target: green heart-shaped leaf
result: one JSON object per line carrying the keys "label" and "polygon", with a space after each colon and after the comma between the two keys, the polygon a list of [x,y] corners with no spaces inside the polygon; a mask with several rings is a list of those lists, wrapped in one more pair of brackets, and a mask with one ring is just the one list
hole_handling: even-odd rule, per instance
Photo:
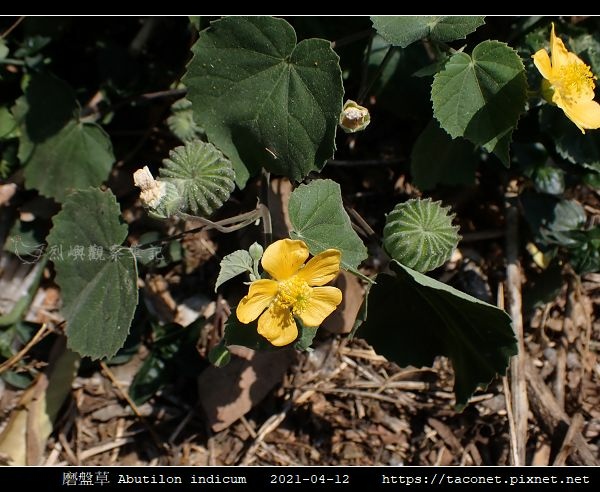
{"label": "green heart-shaped leaf", "polygon": [[455,390],[457,406],[462,407],[478,386],[488,384],[496,374],[504,374],[511,356],[518,352],[509,316],[501,310],[411,269],[392,261],[391,267],[397,276],[382,274],[377,276],[377,283],[371,287],[368,298],[367,321],[358,329],[358,334],[374,347],[375,351],[400,365],[431,366],[436,356],[444,355],[452,359],[455,375]]}
{"label": "green heart-shaped leaf", "polygon": [[439,41],[445,42],[463,38],[484,24],[484,16],[371,16],[372,24],[379,34],[392,44],[404,48],[416,41],[426,37]]}
{"label": "green heart-shaped leaf", "polygon": [[138,300],[136,261],[131,249],[121,246],[127,235],[127,226],[120,222],[120,209],[115,197],[110,191],[104,192],[96,189],[73,192],[64,202],[62,210],[53,219],[53,227],[48,237],[48,256],[55,264],[57,282],[61,289],[63,304],[63,312],[67,321],[68,346],[82,355],[97,359],[114,355],[125,342]]}
{"label": "green heart-shaped leaf", "polygon": [[336,128],[342,107],[343,89],[339,59],[327,41],[320,39],[306,39],[297,44],[294,30],[285,20],[268,17],[228,17],[212,23],[210,27],[202,32],[192,50],[194,54],[184,78],[193,107],[195,119],[205,130],[208,138],[232,160],[238,186],[243,187],[249,176],[262,167],[274,173],[285,175],[295,180],[302,180],[310,171],[319,170],[334,153]]}
{"label": "green heart-shaped leaf", "polygon": [[95,124],[81,123],[72,120],[57,133],[38,144],[29,143],[31,152],[24,171],[24,175],[27,188],[37,189],[42,194],[62,202],[71,191],[99,185],[106,179],[115,160],[110,139],[101,127]]}
{"label": "green heart-shaped leaf", "polygon": [[463,137],[493,153],[507,166],[509,165],[509,149],[512,133],[525,106],[527,86],[523,63],[517,53],[505,44],[497,41],[484,41],[475,47],[471,56],[465,53],[455,53],[446,64],[444,69],[435,76],[431,91],[434,113],[442,128],[454,138]]}
{"label": "green heart-shaped leaf", "polygon": [[367,250],[360,238],[353,229],[349,218],[343,207],[340,186],[332,180],[317,180],[305,185],[300,185],[291,195],[289,203],[289,215],[294,230],[290,233],[290,238],[304,241],[307,245],[311,254],[316,255],[327,249],[333,248],[341,251],[341,266],[347,270],[356,271],[357,267],[367,256]]}

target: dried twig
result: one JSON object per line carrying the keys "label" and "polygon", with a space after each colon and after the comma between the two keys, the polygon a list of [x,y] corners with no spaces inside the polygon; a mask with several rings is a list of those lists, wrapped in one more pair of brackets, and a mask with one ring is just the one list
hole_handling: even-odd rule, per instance
{"label": "dried twig", "polygon": [[0,39],[5,39],[26,17],[24,16],[20,16],[5,32],[0,35]]}
{"label": "dried twig", "polygon": [[128,437],[124,438],[118,438],[102,444],[81,452],[79,456],[80,456],[81,461],[85,461],[91,457],[123,446],[130,443],[133,443],[137,440],[133,437]]}
{"label": "dried twig", "polygon": [[[552,392],[544,382],[540,374],[531,361],[527,360],[525,364],[526,370],[526,375],[529,399],[533,411],[541,422],[549,434],[553,434],[560,425],[567,426],[571,426],[570,419],[553,396]],[[596,457],[583,436],[579,430],[573,429],[572,445],[577,452],[570,455],[571,460],[577,465],[596,466],[600,465],[600,461]]]}
{"label": "dried twig", "polygon": [[[519,461],[517,450],[518,446],[516,436],[516,429],[512,403],[512,395],[508,378],[507,376],[503,376],[502,378],[508,422],[509,424],[510,446],[511,454],[511,461],[513,464]],[[497,304],[500,309],[504,309],[504,286],[501,282],[498,284],[497,299]]]}
{"label": "dried twig", "polygon": [[117,391],[120,395],[129,405],[141,423],[145,426],[158,449],[168,449],[166,443],[162,442],[160,438],[150,424],[146,420],[135,403],[116,378],[105,362],[100,362],[101,369],[114,386]]}
{"label": "dried twig", "polygon": [[0,374],[9,369],[20,361],[27,353],[31,348],[48,335],[51,331],[44,322],[40,329],[36,333],[32,338],[21,350],[1,364],[0,365]]}
{"label": "dried twig", "polygon": [[584,419],[580,413],[576,413],[573,417],[570,425],[562,443],[560,450],[556,456],[553,463],[554,466],[561,466],[565,465],[567,457],[569,456],[572,450],[572,444],[574,439],[577,434],[580,434],[584,423]]}
{"label": "dried twig", "polygon": [[506,270],[507,298],[507,310],[511,318],[518,346],[518,354],[511,359],[509,377],[512,398],[511,402],[515,423],[516,452],[514,454],[515,466],[525,466],[526,453],[528,408],[527,389],[525,374],[525,366],[526,354],[524,341],[521,292],[521,275],[519,258],[518,225],[519,212],[516,204],[517,196],[517,181],[511,181],[505,196],[506,220],[506,254],[507,266]]}

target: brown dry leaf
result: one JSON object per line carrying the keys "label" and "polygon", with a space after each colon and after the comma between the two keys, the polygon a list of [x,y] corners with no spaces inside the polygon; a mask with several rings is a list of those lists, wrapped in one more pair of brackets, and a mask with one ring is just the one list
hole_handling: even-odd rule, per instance
{"label": "brown dry leaf", "polygon": [[362,286],[355,275],[342,271],[335,281],[333,285],[339,288],[342,292],[342,302],[338,307],[323,323],[322,327],[328,331],[335,334],[347,334],[352,330],[362,303],[364,294]]}
{"label": "brown dry leaf", "polygon": [[226,366],[222,368],[211,366],[200,374],[198,383],[201,406],[213,431],[218,432],[226,428],[246,413],[263,399],[274,386],[282,381],[284,374],[295,358],[295,352],[291,350],[284,350],[272,352],[256,352],[243,347],[231,347],[232,357],[231,362]]}
{"label": "brown dry leaf", "polygon": [[54,362],[50,364],[45,372],[40,374],[33,385],[25,391],[16,407],[11,413],[8,424],[0,436],[0,455],[5,455],[9,457],[11,465],[40,465],[47,440],[53,429],[53,424],[58,412],[69,392],[79,364],[80,356],[64,348],[65,342],[62,338],[55,346],[57,355]]}

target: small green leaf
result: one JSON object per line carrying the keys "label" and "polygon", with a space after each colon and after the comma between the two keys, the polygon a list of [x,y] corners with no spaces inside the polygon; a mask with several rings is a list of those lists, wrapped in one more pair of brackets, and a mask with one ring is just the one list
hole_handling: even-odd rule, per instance
{"label": "small green leaf", "polygon": [[421,272],[427,272],[440,266],[449,259],[460,238],[457,232],[459,228],[451,224],[455,214],[449,215],[450,207],[442,207],[440,202],[433,202],[429,199],[412,199],[396,205],[391,213],[387,215],[383,241],[385,248],[392,258],[404,265]]}
{"label": "small green leaf", "polygon": [[290,238],[304,241],[307,245],[311,254],[316,255],[327,249],[333,248],[341,251],[341,267],[347,270],[356,271],[360,263],[368,256],[366,247],[353,229],[349,218],[343,207],[340,186],[332,180],[317,180],[307,184],[301,185],[292,192],[289,203],[289,211],[290,219],[293,229],[290,233]]}
{"label": "small green leaf", "polygon": [[343,87],[338,55],[331,49],[330,42],[320,39],[306,39],[297,44],[294,30],[285,20],[268,17],[228,17],[212,23],[210,27],[199,34],[198,40],[192,49],[194,55],[184,79],[193,108],[196,121],[205,129],[209,140],[214,143],[232,160],[238,186],[243,187],[250,176],[262,167],[272,172],[300,180],[313,170],[320,170],[335,151],[335,133],[342,106]]}
{"label": "small green leaf", "polygon": [[590,172],[585,174],[583,178],[583,182],[589,187],[597,190],[600,189],[600,172]]}
{"label": "small green leaf", "polygon": [[64,315],[67,321],[68,346],[82,355],[97,359],[114,355],[125,342],[138,300],[136,260],[130,249],[121,246],[127,235],[127,226],[120,222],[120,207],[111,191],[103,192],[97,189],[73,192],[64,202],[62,210],[53,219],[53,227],[47,239],[49,251],[55,252],[52,257],[56,271],[56,281],[61,289]]}
{"label": "small green leaf", "polygon": [[182,98],[171,105],[171,115],[167,119],[167,125],[172,133],[183,142],[194,140],[204,135],[204,130],[198,125],[194,119],[191,101],[185,98]]}
{"label": "small green leaf", "polygon": [[[200,328],[206,321],[201,317],[185,328],[175,323],[153,326],[153,341],[150,345],[150,353],[135,376],[130,387],[129,393],[137,405],[146,401],[168,384],[175,382],[182,384],[192,383],[202,366],[195,345],[200,333]],[[187,377],[191,381],[186,381]]]}
{"label": "small green leaf", "polygon": [[3,249],[12,253],[20,257],[31,255],[37,258],[43,250],[45,237],[47,232],[47,228],[41,221],[37,220],[30,222],[25,222],[17,219],[8,234]]}
{"label": "small green leaf", "polygon": [[396,273],[396,277],[385,274],[378,275],[377,282],[370,290],[367,319],[357,333],[375,348],[376,352],[401,365],[431,366],[436,356],[444,355],[452,359],[455,375],[455,390],[457,405],[462,408],[479,385],[487,385],[497,374],[504,374],[510,357],[518,353],[510,318],[504,311],[459,291],[451,287],[392,261],[391,267]]}
{"label": "small green leaf", "polygon": [[170,378],[169,372],[167,368],[168,363],[157,353],[152,352],[144,361],[142,365],[132,380],[129,390],[129,394],[133,400],[137,405],[141,405],[152,397],[156,392],[167,384]]}
{"label": "small green leaf", "polygon": [[208,358],[210,363],[217,367],[223,367],[227,365],[231,359],[231,354],[227,347],[220,343],[212,348],[208,354]]}
{"label": "small green leaf", "polygon": [[24,147],[30,150],[24,173],[26,188],[31,189],[37,189],[42,195],[54,198],[61,202],[65,200],[69,192],[76,190],[98,185],[107,179],[111,168],[115,160],[110,139],[101,127],[95,124],[84,124],[71,120],[67,125],[54,135],[37,144],[30,141],[23,135],[19,154]]}
{"label": "small green leaf", "polygon": [[18,125],[13,116],[10,112],[7,107],[0,107],[0,139],[11,138],[14,134],[14,130],[16,130]]}
{"label": "small green leaf", "polygon": [[232,311],[225,325],[225,330],[223,338],[221,342],[224,346],[236,345],[243,346],[256,350],[278,350],[279,348],[274,346],[265,338],[258,334],[257,329],[257,320],[247,324],[241,323],[237,318],[235,310]]}
{"label": "small green leaf", "polygon": [[161,180],[174,184],[177,188],[185,208],[195,214],[209,215],[222,206],[229,197],[235,186],[234,181],[234,172],[230,161],[213,145],[196,139],[174,149],[169,154],[170,158],[163,161],[165,167],[160,169]]}
{"label": "small green leaf", "polygon": [[32,376],[26,372],[6,371],[1,374],[0,377],[9,384],[14,387],[20,389],[24,389],[28,388],[31,384],[33,380]]}
{"label": "small green leaf", "polygon": [[576,272],[580,275],[587,273],[600,271],[600,225],[589,230],[572,232],[571,236],[576,243],[569,247],[570,255],[570,259]]}
{"label": "small green leaf", "polygon": [[299,318],[295,318],[296,323],[298,327],[299,335],[297,339],[294,343],[294,347],[298,350],[305,351],[311,351],[311,346],[315,337],[319,327],[308,327],[303,324]]}
{"label": "small green leaf", "polygon": [[6,45],[3,39],[0,39],[0,61],[5,59],[8,55],[9,53],[9,49]]}
{"label": "small green leaf", "polygon": [[527,85],[522,61],[516,52],[505,44],[497,41],[484,41],[475,47],[471,57],[465,53],[456,53],[449,60],[442,71],[435,76],[431,91],[434,113],[442,128],[454,138],[461,136],[497,155],[505,166],[509,165],[509,146],[512,134],[519,117],[525,106]]}
{"label": "small green leaf", "polygon": [[446,42],[464,38],[469,34],[473,32],[480,26],[484,24],[484,16],[370,16],[374,27],[379,34],[391,44],[404,48],[416,41],[428,37],[436,41]]}
{"label": "small green leaf", "polygon": [[585,224],[586,218],[586,214],[584,209],[580,203],[575,200],[560,200],[553,209],[554,219],[549,225],[553,231],[563,231],[578,230]]}
{"label": "small green leaf", "polygon": [[247,250],[238,250],[226,256],[221,261],[219,274],[215,286],[215,293],[218,288],[221,285],[225,282],[245,272],[253,273],[253,259]]}
{"label": "small green leaf", "polygon": [[541,192],[556,195],[561,195],[565,189],[565,184],[564,173],[561,169],[551,165],[545,165],[537,168],[533,175],[534,184],[536,189]]}
{"label": "small green leaf", "polygon": [[439,127],[438,121],[432,120],[418,138],[413,147],[411,155],[411,172],[416,185],[422,190],[431,190],[439,184],[446,185],[471,185],[475,183],[475,171],[478,163],[478,159],[472,145],[467,141],[461,138],[451,139],[449,135]]}
{"label": "small green leaf", "polygon": [[201,18],[201,16],[189,16],[190,23],[196,30],[200,30]]}
{"label": "small green leaf", "polygon": [[585,209],[576,201],[560,199],[547,194],[542,194],[526,191],[520,197],[521,204],[526,219],[532,231],[536,236],[537,240],[546,245],[555,244],[565,246],[574,245],[575,242],[568,232],[580,230],[586,221]]}

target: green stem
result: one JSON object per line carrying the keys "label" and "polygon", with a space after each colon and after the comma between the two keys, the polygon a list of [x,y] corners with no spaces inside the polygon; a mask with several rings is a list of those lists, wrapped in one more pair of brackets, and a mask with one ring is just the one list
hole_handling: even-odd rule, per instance
{"label": "green stem", "polygon": [[24,66],[25,62],[21,60],[9,58],[3,58],[5,59],[0,59],[0,64],[7,65]]}
{"label": "green stem", "polygon": [[368,44],[363,63],[363,67],[361,77],[359,95],[363,93],[367,85],[367,81],[369,70],[369,60],[371,55],[374,36],[374,33],[372,33]]}
{"label": "green stem", "polygon": [[259,204],[257,208],[251,211],[234,216],[220,221],[214,222],[204,218],[183,213],[177,214],[182,218],[203,224],[199,227],[192,229],[154,241],[140,245],[138,249],[145,249],[171,241],[182,238],[190,234],[194,234],[206,230],[215,229],[220,232],[227,233],[236,231],[254,222],[258,219],[263,218],[263,213],[262,206]]}
{"label": "green stem", "polygon": [[390,46],[378,68],[368,85],[361,91],[357,100],[358,104],[362,105],[364,100],[375,83],[380,76],[390,60],[395,51],[395,46]]}

